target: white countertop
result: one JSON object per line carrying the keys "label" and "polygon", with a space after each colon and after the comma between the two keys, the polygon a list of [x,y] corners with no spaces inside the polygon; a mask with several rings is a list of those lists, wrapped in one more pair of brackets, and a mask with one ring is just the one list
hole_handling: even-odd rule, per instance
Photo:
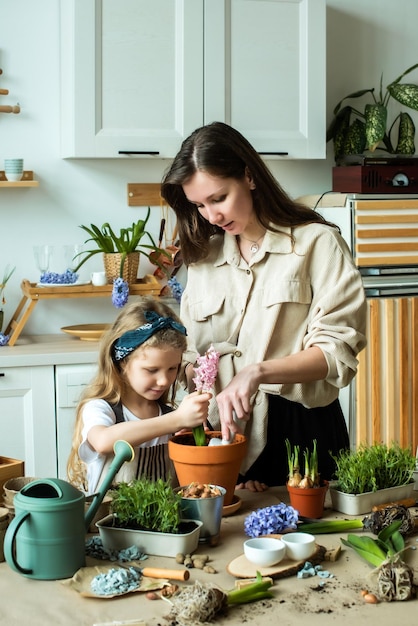
{"label": "white countertop", "polygon": [[96,363],[99,346],[99,341],[87,341],[72,337],[63,333],[58,335],[22,335],[14,346],[0,346],[0,367],[15,367],[49,365],[58,365],[88,363]]}

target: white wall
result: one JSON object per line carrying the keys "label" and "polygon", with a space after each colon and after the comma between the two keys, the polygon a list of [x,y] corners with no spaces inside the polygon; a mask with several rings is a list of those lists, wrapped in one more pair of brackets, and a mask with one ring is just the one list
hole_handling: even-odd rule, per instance
{"label": "white wall", "polygon": [[[100,225],[107,220],[118,229],[145,215],[146,208],[127,207],[127,182],[159,182],[168,163],[143,160],[62,160],[59,155],[59,132],[60,114],[59,89],[59,0],[0,0],[0,67],[3,71],[0,81],[0,88],[9,89],[9,95],[0,97],[0,104],[20,103],[22,111],[20,115],[0,114],[0,170],[4,158],[12,156],[24,157],[26,169],[34,170],[39,187],[26,189],[0,189],[0,279],[7,263],[18,267],[6,290],[5,318],[7,322],[21,298],[20,282],[23,277],[36,282],[38,275],[31,247],[38,243],[52,243],[56,246],[84,241],[85,235],[78,225],[93,223]],[[327,0],[327,94],[328,120],[337,101],[352,91],[362,88],[379,87],[380,75],[384,69],[384,85],[388,84],[408,67],[418,61],[418,40],[415,33],[418,20],[418,3],[414,0],[400,0],[395,6],[392,0]],[[41,301],[35,309],[25,329],[24,334],[57,333],[62,325],[109,321],[117,314],[109,300],[84,299],[66,300]],[[293,196],[322,193],[331,189],[333,154],[329,144],[327,160],[309,161],[271,162],[270,166],[284,188]],[[151,232],[157,236],[161,208],[155,207],[152,214]],[[101,265],[98,259],[85,270],[85,274]],[[143,272],[149,271],[149,264],[143,259]],[[410,82],[418,80],[415,72]]]}

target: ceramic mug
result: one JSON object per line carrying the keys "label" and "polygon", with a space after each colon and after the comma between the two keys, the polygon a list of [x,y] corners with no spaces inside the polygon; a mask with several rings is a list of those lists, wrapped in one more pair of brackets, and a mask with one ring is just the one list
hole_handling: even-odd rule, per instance
{"label": "ceramic mug", "polygon": [[107,280],[106,273],[105,271],[97,271],[91,273],[91,281],[94,286],[103,286],[107,284]]}
{"label": "ceramic mug", "polygon": [[20,181],[23,176],[23,168],[24,160],[21,158],[9,158],[4,160],[4,167],[5,175],[8,181]]}

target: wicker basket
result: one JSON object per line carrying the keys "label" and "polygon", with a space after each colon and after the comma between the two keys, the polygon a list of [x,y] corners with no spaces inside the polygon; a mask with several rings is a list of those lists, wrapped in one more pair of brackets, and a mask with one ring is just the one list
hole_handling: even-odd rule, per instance
{"label": "wicker basket", "polygon": [[[125,259],[122,278],[129,284],[135,283],[137,279],[140,257],[140,251],[135,251],[128,254]],[[120,276],[120,269],[122,254],[120,253],[103,253],[104,261],[104,266],[108,283],[113,283],[113,280]]]}

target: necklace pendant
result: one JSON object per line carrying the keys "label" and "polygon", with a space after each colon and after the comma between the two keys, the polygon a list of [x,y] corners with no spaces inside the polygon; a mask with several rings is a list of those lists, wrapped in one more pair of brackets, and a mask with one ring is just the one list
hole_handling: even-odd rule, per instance
{"label": "necklace pendant", "polygon": [[250,250],[253,255],[258,252],[259,248],[259,245],[255,242],[251,245]]}

